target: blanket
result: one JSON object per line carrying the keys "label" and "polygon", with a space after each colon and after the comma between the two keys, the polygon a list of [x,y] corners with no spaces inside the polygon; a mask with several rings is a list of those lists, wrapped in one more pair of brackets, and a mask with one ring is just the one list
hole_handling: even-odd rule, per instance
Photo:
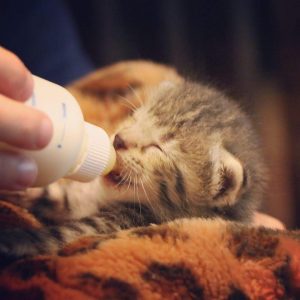
{"label": "blanket", "polygon": [[[0,299],[129,299],[300,299],[300,232],[278,231],[261,227],[251,227],[217,219],[213,220],[203,219],[183,219],[166,224],[123,231],[115,234],[84,237],[61,250],[57,255],[36,257],[21,260],[8,265],[0,261],[2,268],[0,275]],[[14,207],[14,205],[0,202],[0,219],[5,221],[5,225],[34,227],[41,226],[38,221],[24,210]]]}
{"label": "blanket", "polygon": [[[89,236],[84,237],[65,247],[57,254],[12,261],[0,257],[0,299],[159,299],[300,299],[300,231],[278,231],[261,227],[253,227],[219,219],[199,219],[195,218],[178,220],[165,224],[139,228],[119,232],[114,234]],[[128,112],[131,108],[120,104],[125,96],[138,106],[147,88],[164,80],[176,81],[181,79],[173,69],[147,62],[130,62],[115,65],[94,73],[70,86],[70,90],[79,100],[88,120],[103,127],[110,133],[116,125]],[[8,202],[0,201],[0,228],[38,228],[44,225],[26,210]],[[95,106],[100,113],[95,114]]]}

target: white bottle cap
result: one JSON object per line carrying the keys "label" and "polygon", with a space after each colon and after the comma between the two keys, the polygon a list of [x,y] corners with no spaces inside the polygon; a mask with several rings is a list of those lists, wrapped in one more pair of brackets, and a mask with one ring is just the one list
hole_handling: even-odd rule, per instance
{"label": "white bottle cap", "polygon": [[68,178],[84,182],[90,181],[100,175],[104,175],[110,172],[114,165],[116,160],[116,156],[115,151],[107,134],[102,128],[98,127],[87,122],[85,122],[86,136],[86,144],[85,149],[83,154],[83,158],[76,169],[68,176]]}

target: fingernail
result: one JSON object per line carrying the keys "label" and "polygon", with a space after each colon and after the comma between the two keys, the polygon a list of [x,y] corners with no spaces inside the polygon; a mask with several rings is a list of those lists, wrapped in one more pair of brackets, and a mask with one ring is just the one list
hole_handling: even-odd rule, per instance
{"label": "fingernail", "polygon": [[39,135],[37,139],[36,144],[37,148],[42,148],[44,147],[50,142],[52,135],[53,128],[52,123],[50,119],[45,117],[41,122],[39,130]]}
{"label": "fingernail", "polygon": [[25,81],[22,86],[24,87],[18,91],[16,91],[15,99],[18,100],[24,101],[29,99],[29,97],[31,97],[33,90],[34,83],[33,81],[33,77],[29,71],[27,71],[27,73]]}
{"label": "fingernail", "polygon": [[36,179],[37,173],[38,173],[37,166],[33,159],[27,158],[22,158],[24,157],[20,158],[20,161],[17,166],[17,178],[13,187],[15,189],[23,189],[29,187],[33,185]]}

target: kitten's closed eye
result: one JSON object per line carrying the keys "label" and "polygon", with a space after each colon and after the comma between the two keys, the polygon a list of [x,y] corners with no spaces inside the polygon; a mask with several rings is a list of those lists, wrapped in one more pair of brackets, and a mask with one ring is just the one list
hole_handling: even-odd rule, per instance
{"label": "kitten's closed eye", "polygon": [[[113,145],[116,150],[126,150],[131,146],[137,146],[136,144],[132,144],[130,145],[118,134],[116,134],[114,138]],[[141,146],[141,151],[144,152],[149,149],[154,148],[162,152],[164,152],[162,148],[159,144],[155,143],[149,143],[149,144]]]}
{"label": "kitten's closed eye", "polygon": [[151,143],[151,144],[144,146],[141,147],[141,151],[144,152],[149,149],[154,148],[162,152],[164,152],[162,148],[158,144],[154,143]]}

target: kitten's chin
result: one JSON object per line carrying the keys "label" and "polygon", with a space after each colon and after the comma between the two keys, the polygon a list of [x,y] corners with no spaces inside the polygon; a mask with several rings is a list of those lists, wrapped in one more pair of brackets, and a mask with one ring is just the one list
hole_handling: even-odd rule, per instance
{"label": "kitten's chin", "polygon": [[128,201],[133,198],[132,197],[132,189],[128,187],[128,183],[121,183],[120,185],[120,181],[119,174],[109,174],[111,175],[107,175],[100,178],[100,182],[103,200],[104,201],[108,203],[110,203],[114,201]]}

